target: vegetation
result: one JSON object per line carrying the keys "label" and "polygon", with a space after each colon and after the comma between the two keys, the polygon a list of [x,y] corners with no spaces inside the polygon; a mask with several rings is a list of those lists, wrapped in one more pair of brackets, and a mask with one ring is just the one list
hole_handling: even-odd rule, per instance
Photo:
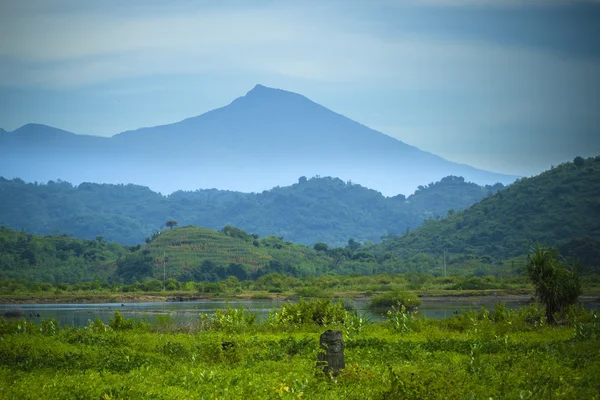
{"label": "vegetation", "polygon": [[420,228],[398,238],[391,238],[381,243],[366,247],[363,251],[372,251],[375,255],[389,253],[405,260],[420,254],[426,254],[437,259],[442,258],[446,249],[448,265],[465,264],[471,259],[487,260],[490,269],[508,259],[522,265],[531,243],[539,242],[544,246],[555,246],[568,257],[579,259],[586,268],[600,273],[600,226],[597,222],[600,214],[600,156],[575,163],[565,163],[532,178],[523,178],[501,191],[489,196],[466,210],[456,212],[439,221],[433,220],[426,221]]}
{"label": "vegetation", "polygon": [[407,199],[403,194],[388,199],[376,191],[334,178],[299,179],[299,183],[286,187],[277,187],[261,193],[243,193],[210,189],[188,192],[178,191],[166,197],[143,186],[83,183],[75,187],[64,181],[51,181],[46,184],[26,183],[19,179],[9,180],[0,177],[0,192],[4,193],[0,207],[0,225],[37,234],[48,235],[59,231],[79,238],[92,239],[101,234],[108,240],[130,245],[142,243],[167,221],[178,222],[182,225],[196,225],[219,230],[229,224],[263,236],[276,236],[307,245],[323,242],[333,246],[345,245],[348,238],[353,237],[360,242],[381,240],[382,236],[397,235],[417,227],[427,218],[445,216],[448,209],[461,210],[479,201],[489,193],[502,189],[502,185],[482,187],[455,177],[448,177],[420,189]]}
{"label": "vegetation", "polygon": [[[600,271],[600,232],[594,216],[600,208],[600,158],[591,158],[577,164],[565,163],[532,179],[524,179],[463,211],[449,211],[446,218],[439,221],[428,219],[423,226],[400,237],[389,236],[380,244],[364,243],[353,236],[338,247],[320,241],[310,247],[290,242],[279,236],[260,237],[228,224],[219,231],[191,226],[178,227],[174,210],[166,219],[169,229],[152,232],[141,245],[125,246],[107,242],[101,235],[94,240],[77,240],[64,235],[36,236],[4,228],[0,229],[0,277],[45,283],[115,282],[131,291],[136,291],[143,287],[152,290],[178,290],[188,282],[213,283],[227,281],[227,289],[237,286],[236,281],[246,289],[253,284],[243,282],[270,278],[269,290],[273,293],[283,292],[281,275],[303,278],[327,275],[356,275],[369,276],[381,274],[414,273],[408,290],[423,290],[428,276],[465,276],[469,278],[450,284],[452,290],[485,290],[496,288],[497,282],[484,277],[494,276],[498,282],[504,277],[525,274],[527,248],[534,241],[553,245],[569,260],[579,260],[588,271]],[[1,183],[32,191],[54,190],[47,198],[50,204],[62,193],[86,193],[92,199],[104,190],[123,197],[132,189],[140,190],[137,196],[127,197],[119,203],[133,213],[153,209],[138,206],[139,200],[147,197],[148,191],[135,187],[83,184],[76,188],[63,183],[34,186],[4,179]],[[346,194],[355,192],[375,198],[380,195],[355,185],[330,178],[303,180],[289,188],[277,188],[261,195],[266,199],[273,193],[301,193],[318,196],[323,185],[330,190],[337,190],[336,198],[347,198]],[[445,178],[442,182],[421,188],[411,197],[386,199],[414,208],[421,204],[420,213],[436,204],[445,188],[455,187],[447,193],[449,199],[467,185],[461,178]],[[300,296],[323,297],[323,289],[298,286],[290,289]],[[200,292],[214,293],[218,286],[205,284]],[[178,193],[161,200],[168,203]],[[9,207],[15,199],[3,203],[2,207]],[[213,197],[210,204],[220,205]],[[107,196],[106,204],[111,202],[111,196]]]}
{"label": "vegetation", "polygon": [[536,295],[545,307],[547,322],[551,324],[556,324],[555,315],[562,312],[568,307],[576,303],[578,298],[582,293],[582,286],[581,269],[578,264],[574,264],[568,265],[558,259],[559,256],[555,249],[541,247],[536,245],[533,252],[528,257],[526,266],[528,275],[535,287]]}
{"label": "vegetation", "polygon": [[170,229],[178,225],[178,222],[174,220],[168,220],[164,225]]}
{"label": "vegetation", "polygon": [[[533,287],[526,276],[518,276],[501,278],[464,276],[436,277],[426,274],[389,274],[369,276],[332,276],[326,275],[298,278],[275,273],[270,273],[254,280],[239,281],[234,276],[217,282],[192,281],[183,283],[173,279],[163,280],[152,279],[141,282],[124,283],[117,280],[109,282],[99,280],[73,283],[53,283],[29,281],[21,279],[0,279],[0,295],[4,302],[34,301],[39,302],[115,302],[124,299],[148,298],[150,296],[159,297],[162,301],[167,296],[185,299],[202,298],[235,298],[252,299],[287,298],[291,299],[304,298],[364,298],[390,292],[408,292],[412,295],[449,296],[520,294],[533,294]],[[600,276],[587,277],[586,294],[600,294]]]}
{"label": "vegetation", "polygon": [[[95,320],[80,328],[59,325],[53,320],[32,321],[0,319],[0,397],[26,399],[43,397],[47,399],[86,398],[110,399],[175,398],[281,399],[316,398],[346,399],[445,398],[595,398],[598,393],[597,377],[600,373],[600,319],[596,313],[572,307],[567,326],[549,326],[544,323],[544,311],[535,305],[513,312],[500,305],[493,311],[472,311],[443,320],[428,320],[400,310],[389,313],[387,322],[372,323],[351,312],[345,312],[343,318],[319,319],[310,318],[316,309],[323,314],[335,304],[312,302],[293,310],[299,318],[288,318],[286,308],[275,311],[265,320],[257,320],[257,316],[242,309],[226,309],[198,319],[197,323],[182,326],[175,324],[167,316],[152,324],[139,320],[124,319],[117,311],[109,326]],[[319,336],[325,329],[342,329],[345,345],[345,369],[333,380],[316,368]]]}
{"label": "vegetation", "polygon": [[100,235],[94,240],[84,240],[74,239],[63,235],[37,236],[0,227],[0,277],[7,278],[17,278],[32,282],[58,282],[109,281],[114,277],[115,269],[115,260],[129,252],[127,248],[115,243],[109,243]]}
{"label": "vegetation", "polygon": [[[372,275],[384,273],[415,272],[432,272],[441,271],[439,260],[426,256],[418,256],[404,261],[385,254],[377,258],[370,253],[362,250],[362,245],[351,238],[346,247],[334,248],[313,248],[288,242],[279,237],[260,238],[235,227],[227,226],[220,232],[204,228],[188,226],[157,232],[147,239],[145,245],[121,246],[115,243],[108,244],[100,236],[96,241],[80,240],[62,236],[34,236],[4,228],[0,232],[0,238],[4,251],[4,262],[0,263],[0,277],[52,283],[71,283],[98,280],[125,283],[146,283],[156,281],[155,287],[161,287],[159,280],[173,279],[172,287],[178,287],[179,283],[194,281],[216,282],[232,277],[240,281],[257,279],[268,274],[283,274],[296,277],[327,275]],[[53,256],[49,249],[55,248],[59,242],[65,251]],[[474,264],[457,273],[465,274],[472,272]],[[103,254],[95,256],[101,249]],[[27,246],[23,245],[28,241],[32,243]]]}
{"label": "vegetation", "polygon": [[421,304],[421,300],[413,293],[396,291],[383,293],[374,297],[369,305],[369,309],[376,310],[388,309],[395,307],[400,309],[403,308],[407,310],[414,310]]}

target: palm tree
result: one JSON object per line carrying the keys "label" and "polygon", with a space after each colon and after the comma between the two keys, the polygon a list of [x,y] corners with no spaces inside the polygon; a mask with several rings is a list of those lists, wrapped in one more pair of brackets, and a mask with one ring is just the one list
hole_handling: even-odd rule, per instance
{"label": "palm tree", "polygon": [[559,254],[555,249],[542,247],[536,244],[527,258],[527,262],[526,266],[528,275],[534,285],[536,294],[540,301],[546,307],[546,319],[549,324],[556,324],[555,314],[562,311],[566,307],[575,303],[582,292],[581,275],[581,269],[577,263],[568,264],[559,259]]}

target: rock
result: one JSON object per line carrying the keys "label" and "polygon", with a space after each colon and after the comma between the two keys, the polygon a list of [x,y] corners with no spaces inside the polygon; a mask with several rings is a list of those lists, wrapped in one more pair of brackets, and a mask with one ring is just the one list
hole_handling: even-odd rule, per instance
{"label": "rock", "polygon": [[318,354],[317,367],[321,368],[326,375],[337,376],[341,369],[345,368],[344,355],[344,345],[341,330],[326,330],[320,337],[320,347],[321,349]]}

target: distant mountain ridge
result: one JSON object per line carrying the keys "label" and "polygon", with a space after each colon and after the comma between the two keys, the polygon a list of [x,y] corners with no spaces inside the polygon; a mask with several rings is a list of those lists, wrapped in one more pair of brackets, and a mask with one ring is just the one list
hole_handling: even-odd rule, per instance
{"label": "distant mountain ridge", "polygon": [[388,195],[412,193],[418,185],[439,180],[445,176],[454,175],[479,184],[511,183],[516,177],[479,170],[465,165],[450,162],[438,156],[422,151],[334,112],[298,94],[257,85],[245,95],[226,106],[176,123],[123,132],[110,138],[80,135],[39,124],[28,124],[14,131],[0,135],[0,175],[10,178],[18,177],[27,181],[44,181],[61,179],[78,184],[82,182],[121,183],[136,183],[164,193],[201,187],[251,192],[258,192],[279,185],[289,185],[300,176],[333,176],[359,183]]}
{"label": "distant mountain ridge", "polygon": [[157,230],[169,219],[174,219],[183,225],[191,224],[219,230],[226,225],[233,225],[263,236],[276,235],[295,242],[311,245],[317,242],[325,242],[331,245],[345,245],[350,237],[358,241],[379,241],[382,236],[396,235],[417,227],[427,218],[445,216],[448,209],[460,210],[503,188],[501,184],[482,187],[458,177],[446,177],[439,182],[420,187],[416,193],[407,198],[403,195],[387,198],[377,191],[335,178],[307,178],[301,177],[295,185],[279,187],[259,193],[246,193],[208,189],[192,191],[177,191],[166,197],[143,186],[83,183],[75,187],[66,182],[52,181],[47,184],[28,184],[19,179],[11,180],[0,178],[0,225],[37,234],[52,234],[58,231],[84,239],[92,239],[101,234],[106,240],[129,244],[138,244]]}

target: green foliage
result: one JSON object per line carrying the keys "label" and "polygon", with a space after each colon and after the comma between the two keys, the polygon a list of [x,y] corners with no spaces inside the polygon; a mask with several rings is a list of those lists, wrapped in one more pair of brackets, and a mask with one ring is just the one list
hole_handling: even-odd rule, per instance
{"label": "green foliage", "polygon": [[600,341],[600,317],[597,312],[592,310],[588,315],[580,320],[574,323],[575,330],[573,334],[573,338],[578,341],[593,340]]}
{"label": "green foliage", "polygon": [[315,251],[326,251],[328,250],[328,246],[327,244],[322,242],[317,242],[319,243],[315,243],[313,247]]}
{"label": "green foliage", "polygon": [[387,311],[386,316],[388,321],[392,328],[395,332],[406,333],[412,332],[417,324],[416,325],[417,315],[417,311],[408,311],[406,307],[402,304],[398,302],[398,305],[391,306],[391,308]]}
{"label": "green foliage", "polygon": [[334,325],[343,323],[348,315],[341,302],[334,303],[329,299],[312,299],[308,301],[302,299],[295,303],[287,303],[282,307],[280,311],[274,311],[269,314],[269,319],[273,324],[296,325],[309,324],[326,325]]}
{"label": "green foliage", "polygon": [[469,277],[461,279],[450,288],[458,290],[484,290],[496,288],[500,286],[491,279],[493,278],[488,276],[486,277]]}
{"label": "green foliage", "polygon": [[201,314],[199,324],[201,330],[206,330],[213,329],[231,333],[232,332],[239,332],[255,325],[257,321],[257,313],[241,308],[234,308],[228,307],[224,310],[219,310],[215,311],[214,315],[210,316],[206,314]]}
{"label": "green foliage", "polygon": [[563,312],[566,307],[576,303],[577,299],[582,293],[581,270],[577,265],[568,265],[558,259],[559,255],[555,249],[541,247],[536,244],[532,252],[527,259],[527,273],[535,288],[536,295],[540,301],[545,306],[547,321],[551,324],[556,323],[555,314]]}
{"label": "green foliage", "polygon": [[0,277],[24,279],[29,282],[46,282],[45,286],[39,284],[35,290],[44,292],[49,289],[48,282],[58,283],[63,282],[71,283],[97,280],[105,281],[111,278],[115,270],[115,260],[119,257],[128,253],[127,249],[117,244],[105,242],[102,238],[98,240],[88,240],[74,239],[63,235],[45,236],[36,236],[27,234],[23,231],[19,232],[0,226]]}
{"label": "green foliage", "polygon": [[600,271],[600,250],[597,242],[600,237],[600,226],[597,222],[597,216],[600,209],[600,157],[586,159],[583,166],[577,166],[573,163],[565,163],[532,178],[523,178],[472,206],[438,221],[431,219],[418,228],[403,236],[388,239],[366,249],[378,255],[390,253],[396,257],[406,260],[417,254],[427,254],[439,260],[443,257],[444,249],[448,254],[447,261],[449,269],[471,267],[474,271],[483,264],[496,268],[503,266],[502,260],[526,256],[530,243],[537,241],[547,246],[568,247],[569,256],[580,259],[585,267],[596,272]]}
{"label": "green foliage", "polygon": [[92,239],[101,234],[107,240],[127,244],[139,244],[152,237],[158,227],[178,221],[185,225],[190,224],[217,229],[229,224],[263,236],[284,236],[289,240],[308,245],[321,242],[334,246],[342,246],[350,236],[360,241],[379,241],[382,235],[403,233],[407,227],[416,228],[429,216],[443,216],[449,208],[461,210],[483,198],[490,189],[466,182],[460,178],[449,177],[408,197],[408,202],[399,200],[406,197],[385,198],[380,192],[334,178],[322,178],[302,179],[296,184],[286,187],[277,187],[261,193],[244,193],[212,189],[189,192],[179,191],[166,197],[143,186],[84,183],[76,186],[60,181],[43,184],[26,184],[21,179],[8,180],[0,177],[0,192],[4,193],[0,213],[0,224],[38,234],[52,234],[59,230],[79,238]]}
{"label": "green foliage", "polygon": [[414,309],[421,305],[421,300],[414,294],[409,292],[395,291],[384,293],[374,296],[369,305],[369,309],[374,310],[385,310],[392,307],[409,309],[410,310]]}
{"label": "green foliage", "polygon": [[119,311],[115,311],[114,316],[114,318],[111,318],[110,321],[109,325],[111,329],[118,330],[124,330],[133,329],[134,325],[134,321],[130,319],[125,319],[121,314]]}
{"label": "green foliage", "polygon": [[165,222],[165,226],[171,229],[178,225],[178,222],[174,220],[169,220]]}
{"label": "green foliage", "polygon": [[398,323],[362,323],[357,315],[346,315],[344,323],[331,326],[344,331],[346,367],[334,380],[315,372],[319,337],[325,328],[316,324],[274,324],[270,321],[244,324],[243,311],[223,311],[224,326],[215,325],[199,332],[182,333],[175,325],[171,330],[139,329],[115,330],[93,322],[87,327],[40,331],[41,324],[0,319],[0,398],[43,399],[192,398],[262,399],[267,398],[311,399],[486,398],[597,398],[600,367],[598,315],[592,311],[572,310],[577,316],[574,326],[529,325],[522,316],[534,312],[532,306],[524,313],[496,307],[495,311],[475,311],[441,321],[421,319],[397,313]]}

